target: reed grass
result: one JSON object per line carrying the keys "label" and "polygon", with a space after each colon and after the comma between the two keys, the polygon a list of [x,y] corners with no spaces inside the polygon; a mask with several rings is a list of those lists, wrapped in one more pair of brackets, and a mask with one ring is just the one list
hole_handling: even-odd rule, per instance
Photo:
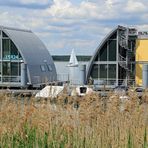
{"label": "reed grass", "polygon": [[128,92],[129,99],[122,101],[118,95],[111,93],[105,98],[100,96],[96,93],[82,97],[73,97],[63,94],[56,98],[41,99],[37,99],[33,97],[29,98],[24,98],[20,96],[16,97],[9,96],[5,94],[0,94],[0,148],[16,148],[20,147],[35,148],[53,148],[121,148],[148,148],[148,135],[147,137],[148,129],[148,98],[147,94],[144,94],[140,101],[135,92]]}

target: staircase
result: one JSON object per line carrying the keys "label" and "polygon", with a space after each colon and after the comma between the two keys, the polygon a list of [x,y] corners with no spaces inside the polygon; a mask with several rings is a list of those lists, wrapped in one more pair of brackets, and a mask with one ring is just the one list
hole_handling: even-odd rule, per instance
{"label": "staircase", "polygon": [[126,51],[126,55],[124,58],[120,53],[118,56],[119,65],[126,70],[127,76],[128,79],[130,77],[131,79],[131,74],[133,74],[131,65],[132,59],[132,55],[134,54],[133,51],[134,53],[133,47],[130,47],[129,44],[130,39],[133,38],[137,37],[137,30],[134,28],[127,28],[122,26],[118,26],[119,28],[119,37],[118,42],[121,48],[122,47],[125,51],[126,49],[125,53]]}
{"label": "staircase", "polygon": [[123,81],[125,81],[125,85],[128,85],[129,81],[133,76],[133,73],[131,63],[133,61],[132,58],[134,57],[132,57],[134,53],[134,50],[131,44],[131,42],[133,42],[137,36],[137,30],[134,28],[129,28],[121,26],[117,26],[119,27],[118,38],[118,42],[121,48],[122,47],[124,51],[125,49],[125,56],[121,55],[121,53],[119,53],[118,58],[118,62],[121,67],[126,70],[126,79]]}
{"label": "staircase", "polygon": [[122,68],[127,69],[126,58],[125,58],[119,54],[118,60],[119,62],[119,64]]}

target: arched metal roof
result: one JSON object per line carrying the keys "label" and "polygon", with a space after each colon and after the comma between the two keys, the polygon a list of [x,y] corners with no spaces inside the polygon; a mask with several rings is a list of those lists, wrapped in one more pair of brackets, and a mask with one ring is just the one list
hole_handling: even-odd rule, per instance
{"label": "arched metal roof", "polygon": [[[46,77],[48,81],[52,80],[56,80],[56,71],[55,66],[53,62],[52,58],[49,52],[42,42],[41,41],[34,33],[29,30],[14,29],[14,28],[3,27],[1,26],[0,28],[5,32],[14,43],[23,57],[24,63],[26,63],[28,67],[28,76],[29,82],[30,84],[34,84],[37,83],[37,79],[38,77],[38,82],[40,82],[40,80]],[[41,71],[41,65],[51,65],[52,69],[52,71],[49,71],[47,70],[44,72]],[[46,68],[48,69],[47,66]]]}
{"label": "arched metal roof", "polygon": [[94,61],[97,56],[102,48],[105,44],[108,39],[116,32],[117,32],[118,28],[117,26],[116,28],[111,31],[102,41],[95,51],[89,63],[87,70],[86,76],[87,80],[89,79],[93,64]]}

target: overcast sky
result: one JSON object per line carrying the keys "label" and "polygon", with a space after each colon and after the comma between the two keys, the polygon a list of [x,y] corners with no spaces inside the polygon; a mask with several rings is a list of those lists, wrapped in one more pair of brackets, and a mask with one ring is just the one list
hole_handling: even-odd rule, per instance
{"label": "overcast sky", "polygon": [[77,55],[87,55],[92,54],[106,34],[118,25],[125,25],[134,26],[141,30],[148,31],[148,0],[0,0],[0,25],[18,28],[23,28],[32,30],[44,43],[52,55],[53,54],[70,54],[71,50],[74,48]]}

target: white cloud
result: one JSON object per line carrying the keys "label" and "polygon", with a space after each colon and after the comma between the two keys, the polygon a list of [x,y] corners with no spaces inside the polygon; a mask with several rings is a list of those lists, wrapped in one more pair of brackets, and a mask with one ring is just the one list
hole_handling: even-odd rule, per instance
{"label": "white cloud", "polygon": [[142,2],[143,1],[135,0],[130,0],[127,2],[127,6],[125,10],[132,13],[138,13],[143,12],[147,10],[147,6],[148,2],[147,4]]}
{"label": "white cloud", "polygon": [[[54,17],[63,18],[68,18],[79,19],[100,18],[104,18],[103,13],[104,15],[105,9],[103,12],[102,10],[102,6],[96,4],[91,2],[82,1],[80,4],[81,5],[72,5],[72,3],[70,1],[66,0],[54,0],[54,4],[46,11],[47,13],[48,14]],[[107,17],[106,15],[105,17]]]}
{"label": "white cloud", "polygon": [[[99,44],[102,39],[115,27],[119,24],[131,25],[135,25],[144,30],[148,30],[148,25],[147,27],[148,21],[144,18],[148,17],[148,13],[146,7],[148,3],[147,0],[108,0],[104,1],[100,0],[82,1],[76,4],[75,4],[70,0],[53,0],[53,4],[47,8],[41,9],[28,9],[16,7],[1,7],[0,11],[0,15],[1,25],[13,27],[30,29],[38,35],[39,37],[52,52],[59,51],[64,52],[69,49],[75,48],[78,53],[88,51],[84,53],[93,53],[93,52]],[[48,0],[39,1],[35,0],[20,0],[19,3],[26,4],[30,4],[34,3],[39,4],[44,4],[48,3]]]}
{"label": "white cloud", "polygon": [[96,2],[88,1],[80,1],[82,2],[78,5],[73,5],[71,1],[69,0],[53,0],[53,5],[47,9],[44,13],[44,15],[46,15],[58,18],[73,19],[98,19],[102,20],[119,18],[121,17],[120,13],[124,13],[126,6],[126,11],[130,9],[128,5],[127,6],[127,1],[123,0],[108,0],[104,1],[98,0]]}
{"label": "white cloud", "polygon": [[140,25],[137,25],[137,29],[140,31],[148,31],[148,24],[144,24]]}
{"label": "white cloud", "polygon": [[40,0],[42,1],[36,0],[19,0],[17,1],[23,4],[30,4],[34,3],[39,4],[48,4],[49,2],[49,0]]}

